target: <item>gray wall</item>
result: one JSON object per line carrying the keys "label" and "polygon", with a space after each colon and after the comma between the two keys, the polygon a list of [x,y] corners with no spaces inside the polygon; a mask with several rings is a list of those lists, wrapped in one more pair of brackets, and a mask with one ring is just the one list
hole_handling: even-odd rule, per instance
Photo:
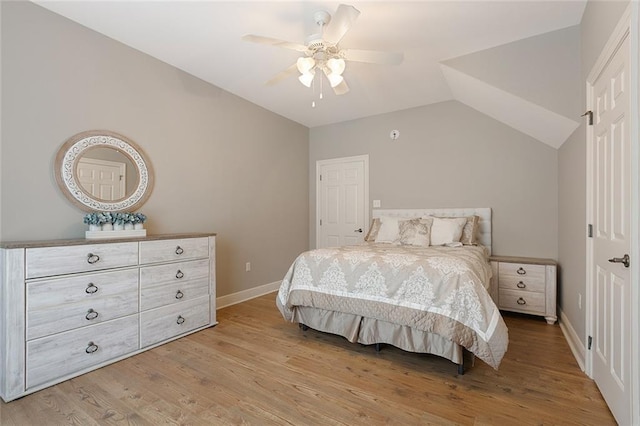
{"label": "gray wall", "polygon": [[[456,101],[449,101],[432,105],[311,129],[309,173],[310,183],[310,243],[315,247],[315,167],[318,160],[365,154],[370,154],[370,200],[380,199],[384,208],[492,207],[493,211],[493,249],[495,254],[557,258],[557,220],[558,208],[557,177],[558,167],[556,150]],[[392,128],[400,131],[400,139],[393,141],[388,137]]]}
{"label": "gray wall", "polygon": [[[150,233],[193,232],[218,232],[218,295],[225,295],[280,280],[294,258],[308,247],[308,129],[215,87],[148,56],[28,2],[6,2],[2,1],[2,38],[1,221],[2,241],[83,237],[86,226],[82,222],[83,213],[64,198],[55,184],[52,167],[56,152],[66,139],[83,130],[108,129],[129,137],[145,150],[155,170],[155,189],[141,210],[149,217],[147,226]],[[252,261],[252,272],[245,273],[245,264]]]}
{"label": "gray wall", "polygon": [[[581,125],[561,147],[558,154],[559,176],[558,188],[559,202],[559,231],[558,238],[560,271],[559,276],[559,303],[566,318],[584,345],[586,332],[586,308],[585,304],[586,290],[586,127],[584,119]],[[628,1],[588,1],[581,23],[581,84],[581,106],[586,107],[585,81],[587,77],[623,13],[628,5]],[[578,295],[582,295],[582,310],[578,306]]]}

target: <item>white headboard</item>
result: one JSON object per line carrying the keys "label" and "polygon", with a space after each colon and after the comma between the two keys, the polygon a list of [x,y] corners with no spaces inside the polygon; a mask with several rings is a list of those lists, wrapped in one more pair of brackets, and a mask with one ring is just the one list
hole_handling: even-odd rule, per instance
{"label": "white headboard", "polygon": [[479,216],[479,228],[477,237],[480,244],[487,247],[491,253],[492,237],[492,213],[491,208],[441,208],[437,209],[373,209],[373,218],[378,218],[382,216],[386,216],[408,218],[412,218],[424,216],[461,217],[475,215]]}

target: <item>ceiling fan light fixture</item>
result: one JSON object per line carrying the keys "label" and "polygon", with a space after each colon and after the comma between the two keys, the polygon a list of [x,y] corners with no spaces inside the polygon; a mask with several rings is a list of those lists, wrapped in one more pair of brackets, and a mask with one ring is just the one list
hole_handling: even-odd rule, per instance
{"label": "ceiling fan light fixture", "polygon": [[341,75],[335,73],[331,73],[327,75],[328,79],[332,88],[336,87],[337,86],[342,83],[344,79]]}
{"label": "ceiling fan light fixture", "polygon": [[299,81],[305,86],[310,88],[313,81],[315,73],[314,70],[307,71],[309,72],[304,73],[298,77]]}
{"label": "ceiling fan light fixture", "polygon": [[315,60],[311,57],[300,57],[297,61],[297,68],[300,73],[303,74],[309,73],[314,67],[315,65]]}
{"label": "ceiling fan light fixture", "polygon": [[340,58],[330,58],[327,62],[327,67],[331,70],[332,74],[340,75],[344,72],[346,64],[345,63],[344,59]]}

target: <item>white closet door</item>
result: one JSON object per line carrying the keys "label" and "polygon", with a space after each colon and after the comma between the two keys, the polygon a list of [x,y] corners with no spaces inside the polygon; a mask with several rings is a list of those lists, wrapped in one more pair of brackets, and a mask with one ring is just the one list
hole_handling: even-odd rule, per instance
{"label": "white closet door", "polygon": [[590,262],[592,313],[593,318],[591,355],[592,359],[592,376],[619,424],[631,424],[631,288],[630,269],[638,266],[629,258],[631,243],[630,227],[631,179],[630,128],[629,65],[629,40],[627,36],[593,85],[591,104],[593,108],[593,132],[590,156],[592,175],[591,211],[590,216],[593,222],[592,255]]}
{"label": "white closet door", "polygon": [[362,242],[368,226],[368,175],[368,157],[350,157],[341,159],[319,161],[317,165],[318,176],[317,187],[318,194],[317,198],[318,202],[317,244],[318,248],[357,244]]}

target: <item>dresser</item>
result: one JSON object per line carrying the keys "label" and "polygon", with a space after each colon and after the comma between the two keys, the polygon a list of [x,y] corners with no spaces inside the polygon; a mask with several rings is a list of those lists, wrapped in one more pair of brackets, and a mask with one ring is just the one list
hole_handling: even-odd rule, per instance
{"label": "dresser", "polygon": [[4,401],[9,401],[216,324],[215,247],[215,234],[172,234],[133,239],[101,240],[64,240],[0,244],[0,320],[0,395]]}
{"label": "dresser", "polygon": [[490,260],[493,272],[492,285],[492,296],[501,310],[544,316],[548,324],[554,324],[557,320],[556,308],[557,300],[557,264],[555,260],[524,257],[498,256],[491,256]]}

